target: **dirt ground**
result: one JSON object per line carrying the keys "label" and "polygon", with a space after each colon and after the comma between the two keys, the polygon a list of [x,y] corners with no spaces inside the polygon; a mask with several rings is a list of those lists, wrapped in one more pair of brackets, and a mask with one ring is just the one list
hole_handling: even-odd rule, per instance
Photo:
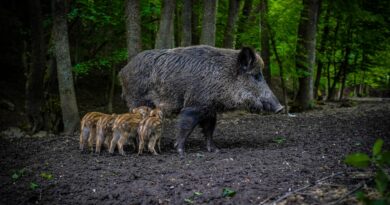
{"label": "dirt ground", "polygon": [[173,148],[175,132],[175,120],[165,121],[162,143],[163,147],[161,155],[156,156],[146,153],[141,156],[136,155],[132,147],[127,147],[128,156],[110,155],[105,150],[100,156],[93,154],[81,154],[78,148],[78,135],[70,136],[59,136],[43,133],[32,136],[24,135],[16,137],[14,132],[3,132],[0,141],[0,204],[266,204],[276,202],[280,204],[322,204],[338,201],[345,204],[355,204],[353,194],[348,193],[361,186],[366,177],[357,177],[360,170],[350,168],[343,163],[344,156],[349,153],[358,151],[370,153],[375,139],[382,137],[385,141],[384,149],[389,149],[390,135],[390,102],[369,102],[350,107],[339,108],[339,104],[332,104],[323,109],[288,116],[280,114],[276,115],[256,115],[237,112],[219,116],[215,137],[216,144],[221,148],[221,153],[208,153],[205,148],[205,142],[198,129],[192,134],[187,142],[186,158],[182,161]]}

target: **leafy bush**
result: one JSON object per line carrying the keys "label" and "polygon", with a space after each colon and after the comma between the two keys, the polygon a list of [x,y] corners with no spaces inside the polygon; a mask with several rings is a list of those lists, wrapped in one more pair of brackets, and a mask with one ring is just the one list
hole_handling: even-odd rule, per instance
{"label": "leafy bush", "polygon": [[363,192],[359,192],[357,195],[358,200],[366,204],[390,204],[390,178],[388,172],[387,172],[390,165],[390,151],[383,151],[382,149],[384,142],[382,139],[378,139],[375,143],[372,150],[372,157],[364,153],[354,153],[346,156],[345,161],[346,164],[359,168],[367,168],[372,164],[375,168],[376,172],[375,179],[376,190],[380,193],[380,198],[375,199],[371,199],[366,196]]}

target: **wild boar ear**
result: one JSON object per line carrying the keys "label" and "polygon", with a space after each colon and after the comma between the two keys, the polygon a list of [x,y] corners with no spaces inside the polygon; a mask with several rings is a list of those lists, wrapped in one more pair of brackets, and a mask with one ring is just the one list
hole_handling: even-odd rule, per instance
{"label": "wild boar ear", "polygon": [[251,48],[247,47],[243,47],[238,55],[237,64],[238,62],[238,69],[237,73],[240,74],[245,73],[249,71],[253,68],[253,64],[256,60],[256,55],[254,51]]}

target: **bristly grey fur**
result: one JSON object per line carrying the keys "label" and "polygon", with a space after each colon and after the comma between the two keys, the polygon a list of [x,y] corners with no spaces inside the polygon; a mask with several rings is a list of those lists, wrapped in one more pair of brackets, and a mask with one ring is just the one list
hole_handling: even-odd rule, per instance
{"label": "bristly grey fur", "polygon": [[[165,114],[178,113],[183,107],[195,107],[219,112],[232,109],[239,109],[272,110],[277,109],[280,105],[261,75],[262,59],[257,55],[248,51],[254,58],[240,50],[222,49],[203,45],[197,46],[157,50],[159,49],[144,51],[136,56],[121,70],[119,74],[122,84],[122,95],[126,101],[130,109],[143,105],[152,105],[161,107]],[[260,80],[256,80],[254,76],[260,76]],[[241,60],[240,55],[244,55],[245,59]]]}

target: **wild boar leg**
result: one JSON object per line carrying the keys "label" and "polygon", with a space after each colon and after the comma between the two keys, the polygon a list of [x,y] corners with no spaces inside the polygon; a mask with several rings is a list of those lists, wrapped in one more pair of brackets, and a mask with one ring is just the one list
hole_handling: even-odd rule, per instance
{"label": "wild boar leg", "polygon": [[90,130],[90,132],[88,140],[88,144],[90,151],[94,152],[93,151],[93,144],[96,140],[96,128],[97,130],[96,126],[93,126]]}
{"label": "wild boar leg", "polygon": [[178,124],[178,128],[179,130],[177,135],[176,140],[175,146],[181,158],[185,157],[184,156],[185,150],[185,142],[188,137],[192,132],[196,126],[197,125],[199,124],[200,112],[195,109],[191,108],[185,108],[180,112]]}
{"label": "wild boar leg", "polygon": [[100,154],[102,144],[104,140],[104,136],[105,138],[103,128],[97,128],[96,144],[96,148],[95,152],[98,154]]}
{"label": "wild boar leg", "polygon": [[202,128],[202,132],[204,135],[206,139],[207,149],[210,152],[218,152],[219,150],[212,140],[213,133],[215,129],[216,125],[216,114],[211,115],[213,116],[203,119],[200,123],[200,127]]}
{"label": "wild boar leg", "polygon": [[125,131],[125,133],[124,131],[117,142],[118,149],[119,153],[123,156],[126,156],[126,154],[123,147],[124,147],[124,146],[128,140],[128,139],[130,135],[130,133]]}
{"label": "wild boar leg", "polygon": [[85,146],[87,143],[90,133],[90,128],[88,127],[83,127],[80,134],[80,150],[83,151],[84,151]]}
{"label": "wild boar leg", "polygon": [[118,130],[114,130],[113,132],[113,136],[110,144],[109,153],[112,154],[114,153],[115,148],[117,145],[117,143],[120,137],[120,131]]}

